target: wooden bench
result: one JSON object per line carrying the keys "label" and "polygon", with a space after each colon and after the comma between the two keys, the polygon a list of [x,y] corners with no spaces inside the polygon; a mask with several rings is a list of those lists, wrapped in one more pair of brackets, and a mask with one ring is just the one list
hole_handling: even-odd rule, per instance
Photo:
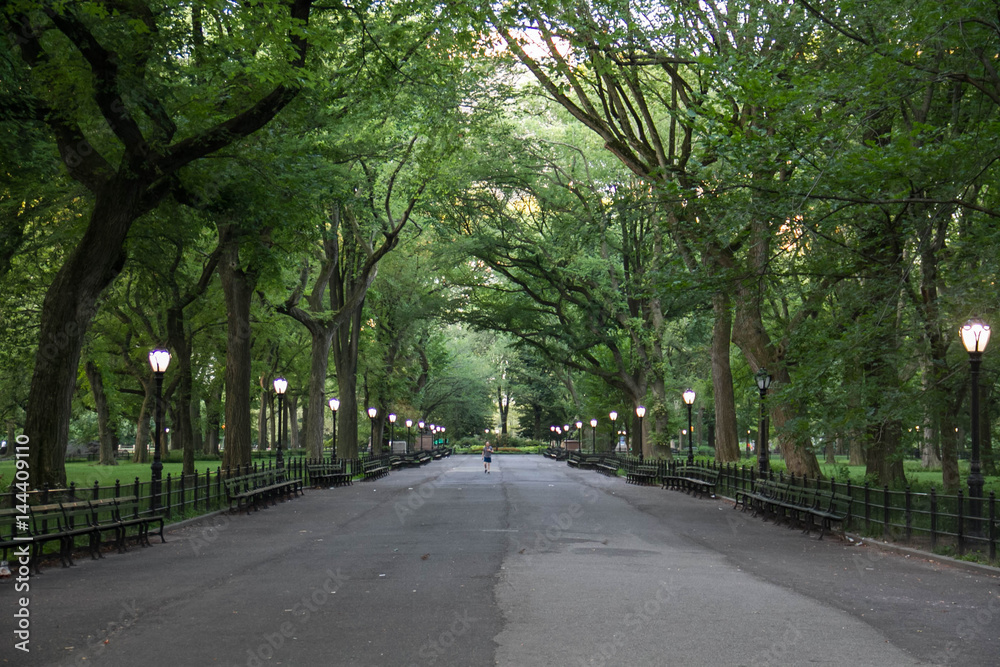
{"label": "wooden bench", "polygon": [[682,490],[691,494],[698,493],[714,496],[718,480],[718,471],[699,466],[681,465],[662,479],[662,488],[666,489],[670,488]]}
{"label": "wooden bench", "polygon": [[819,540],[828,530],[832,532],[834,523],[843,524],[850,519],[853,500],[851,496],[813,488],[807,488],[767,479],[757,479],[752,490],[737,491],[734,508],[742,506],[744,511],[750,507],[754,515],[763,514],[778,521],[785,520],[803,525],[805,533],[817,527],[820,531]]}
{"label": "wooden bench", "polygon": [[655,483],[658,472],[656,466],[644,465],[637,465],[626,469],[626,482],[641,485],[647,485]]}
{"label": "wooden bench", "polygon": [[613,457],[601,457],[598,462],[594,464],[594,469],[603,474],[610,476],[617,476],[619,468],[619,463],[617,459]]}
{"label": "wooden bench", "polygon": [[70,526],[67,522],[62,507],[58,502],[30,507],[30,532],[33,551],[31,560],[35,571],[39,572],[40,562],[44,552],[44,545],[50,542],[59,542],[59,556],[64,568],[72,565],[72,551],[76,537],[87,536],[92,558],[97,558],[93,536],[95,532],[93,526],[86,524]]}
{"label": "wooden bench", "polygon": [[224,483],[226,490],[230,511],[257,510],[263,505],[275,504],[279,498],[286,498],[293,497],[303,492],[301,479],[286,479],[284,470],[280,469],[268,470],[253,472],[227,478]]}
{"label": "wooden bench", "polygon": [[389,474],[390,468],[383,459],[366,460],[362,465],[362,476],[365,481],[370,480],[377,479]]}
{"label": "wooden bench", "polygon": [[110,532],[115,533],[113,542],[120,552],[126,550],[127,529],[136,525],[138,538],[147,545],[151,525],[158,524],[158,533],[163,543],[164,518],[158,515],[140,516],[137,500],[133,496],[93,500],[66,501],[33,506],[28,509],[28,515],[22,515],[19,510],[0,510],[0,541],[5,555],[10,548],[29,545],[31,566],[36,572],[40,572],[40,563],[45,554],[45,545],[51,542],[59,542],[58,556],[64,567],[74,566],[73,557],[79,538],[86,538],[86,546],[93,560],[102,558],[103,534]]}
{"label": "wooden bench", "polygon": [[319,486],[334,487],[353,484],[352,476],[346,471],[341,463],[322,463],[320,464],[309,464],[307,467],[310,483],[315,487]]}
{"label": "wooden bench", "polygon": [[101,532],[111,530],[115,531],[115,545],[120,553],[126,551],[130,528],[135,530],[135,536],[141,546],[150,546],[149,536],[152,525],[158,525],[156,532],[164,544],[164,517],[159,514],[141,514],[139,500],[134,496],[123,496],[121,497],[93,500],[89,501],[93,523]]}

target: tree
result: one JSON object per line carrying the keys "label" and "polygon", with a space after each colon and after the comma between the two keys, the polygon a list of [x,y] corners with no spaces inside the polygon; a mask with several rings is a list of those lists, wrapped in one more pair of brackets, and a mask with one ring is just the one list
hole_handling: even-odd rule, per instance
{"label": "tree", "polygon": [[[306,65],[307,42],[301,29],[309,22],[312,0],[294,0],[290,3],[267,3],[244,9],[227,8],[218,26],[239,26],[237,31],[212,31],[167,12],[156,15],[141,3],[118,7],[113,15],[75,5],[54,5],[39,1],[6,6],[3,11],[5,27],[16,48],[30,84],[17,98],[22,118],[45,124],[55,141],[68,174],[89,190],[94,201],[87,226],[48,289],[40,317],[39,342],[29,396],[25,431],[32,444],[29,457],[33,485],[66,483],[63,461],[80,350],[101,294],[120,272],[126,259],[125,242],[134,222],[155,207],[177,187],[176,176],[182,168],[260,129],[295,97],[299,85],[293,73]],[[161,63],[185,70],[182,44],[189,51],[211,48],[215,57],[232,48],[233,57],[257,66],[254,76],[242,81],[246,92],[217,108],[189,118],[189,99],[223,100],[230,96],[193,83],[210,77],[165,76]],[[263,89],[265,80],[280,81]],[[248,106],[236,101],[253,98]],[[214,59],[223,68],[226,59]],[[77,73],[89,72],[89,81]]]}

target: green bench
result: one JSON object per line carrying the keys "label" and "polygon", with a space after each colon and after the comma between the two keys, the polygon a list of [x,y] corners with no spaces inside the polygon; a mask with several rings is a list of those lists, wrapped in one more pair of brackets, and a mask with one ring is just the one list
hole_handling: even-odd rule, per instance
{"label": "green bench", "polygon": [[309,464],[307,467],[310,483],[314,486],[318,486],[335,487],[345,485],[350,485],[353,483],[351,474],[345,470],[345,466],[340,463],[324,463],[320,464]]}
{"label": "green bench", "polygon": [[678,489],[692,494],[699,493],[714,496],[718,481],[718,471],[699,466],[683,465],[676,468],[662,479],[662,489]]}
{"label": "green bench", "polygon": [[743,510],[751,509],[754,515],[762,514],[773,519],[777,522],[784,520],[797,523],[803,526],[803,532],[808,532],[818,527],[820,532],[819,539],[837,523],[843,525],[850,520],[853,501],[851,496],[814,488],[808,488],[767,479],[756,479],[752,490],[741,490],[736,493],[734,508],[742,506]]}

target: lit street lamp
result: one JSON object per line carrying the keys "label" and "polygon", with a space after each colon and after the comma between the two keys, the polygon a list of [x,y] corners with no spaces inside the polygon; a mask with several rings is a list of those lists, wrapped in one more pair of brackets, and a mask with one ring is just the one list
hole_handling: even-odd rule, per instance
{"label": "lit street lamp", "polygon": [[582,439],[582,430],[583,422],[578,420],[575,424],[577,430],[578,450],[582,455],[583,450]]}
{"label": "lit street lamp", "polygon": [[642,421],[646,412],[646,408],[643,406],[638,406],[636,409],[636,414],[639,420],[638,437],[638,448],[640,461],[643,460],[643,455],[642,440],[643,432]]}
{"label": "lit street lamp", "polygon": [[280,377],[273,380],[273,385],[278,397],[278,412],[277,435],[278,440],[277,445],[276,464],[279,469],[283,468],[282,437],[282,432],[284,423],[283,402],[283,397],[287,389],[288,384],[285,379]]}
{"label": "lit street lamp", "polygon": [[423,437],[425,426],[425,422],[421,420],[417,422],[418,432],[418,437],[420,440],[420,450],[423,451]]}
{"label": "lit street lamp", "polygon": [[376,433],[375,422],[378,412],[377,408],[373,407],[368,407],[367,412],[370,419],[371,428],[370,445],[372,456],[376,456],[382,452],[376,452],[375,442],[374,438]]}
{"label": "lit street lamp", "polygon": [[688,418],[688,446],[689,451],[687,461],[689,465],[693,465],[694,461],[692,438],[692,406],[696,396],[694,389],[688,389],[683,392],[682,396],[684,401],[687,406]]}
{"label": "lit street lamp", "polygon": [[329,401],[329,406],[333,414],[333,429],[332,446],[331,459],[332,461],[336,459],[336,440],[337,418],[337,414],[340,404],[339,398],[331,398]]}
{"label": "lit street lamp", "polygon": [[970,473],[967,480],[970,502],[970,513],[977,518],[982,516],[981,508],[984,480],[981,472],[980,449],[980,432],[979,379],[981,360],[990,338],[991,330],[989,325],[978,319],[969,319],[960,330],[963,344],[969,354],[970,364],[971,398],[970,411],[971,415],[970,433],[972,449],[970,464]]}
{"label": "lit street lamp", "polygon": [[599,421],[595,418],[590,419],[590,424],[592,428],[592,454],[596,454],[596,428]]}
{"label": "lit street lamp", "polygon": [[761,367],[756,374],[755,378],[760,394],[760,423],[757,446],[758,452],[758,467],[760,476],[765,477],[769,472],[768,433],[768,427],[767,414],[765,410],[765,399],[772,380],[766,369]]}
{"label": "lit street lamp", "polygon": [[616,425],[616,421],[618,417],[618,412],[613,410],[609,413],[609,417],[611,422],[611,446],[610,451],[617,451],[617,444],[618,442],[616,436],[617,432]]}
{"label": "lit street lamp", "polygon": [[394,425],[397,419],[397,415],[393,413],[388,414],[388,419],[390,423],[390,441],[389,445],[390,449],[390,453],[392,453],[393,444],[394,442]]}
{"label": "lit street lamp", "polygon": [[407,428],[407,434],[405,450],[405,454],[409,454],[409,450],[411,435],[411,428],[414,422],[410,419],[408,419],[404,422]]}
{"label": "lit street lamp", "polygon": [[155,385],[155,409],[154,424],[156,431],[153,460],[151,466],[151,510],[155,514],[159,505],[161,486],[162,471],[163,467],[161,457],[163,431],[162,424],[162,386],[164,374],[169,364],[171,356],[168,350],[154,349],[149,354],[149,361],[154,373]]}

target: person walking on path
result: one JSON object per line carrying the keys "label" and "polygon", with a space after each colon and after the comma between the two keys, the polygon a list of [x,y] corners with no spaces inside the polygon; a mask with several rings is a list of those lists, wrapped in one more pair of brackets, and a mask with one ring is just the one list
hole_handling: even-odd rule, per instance
{"label": "person walking on path", "polygon": [[489,441],[486,442],[483,448],[482,457],[484,464],[484,473],[490,473],[491,456],[493,451],[493,447]]}

